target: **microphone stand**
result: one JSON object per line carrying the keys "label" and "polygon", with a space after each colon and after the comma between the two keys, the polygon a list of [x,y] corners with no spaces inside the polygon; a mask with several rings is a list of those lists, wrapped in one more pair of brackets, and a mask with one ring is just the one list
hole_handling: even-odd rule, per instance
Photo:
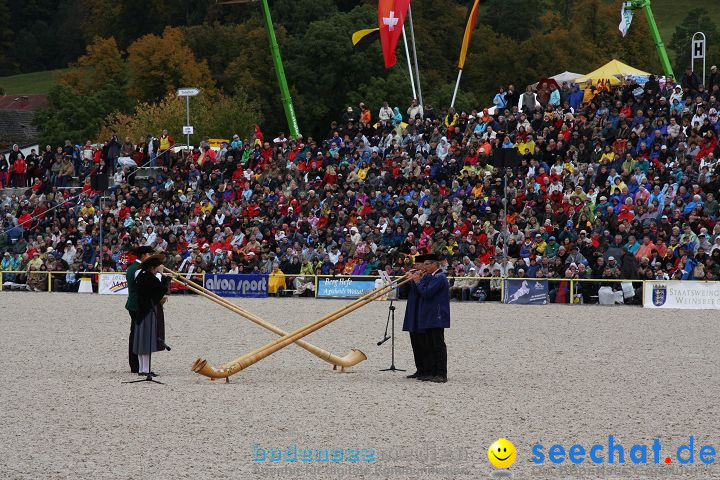
{"label": "microphone stand", "polygon": [[[377,343],[378,347],[384,343],[389,339],[391,339],[391,367],[384,369],[379,370],[381,371],[399,371],[403,372],[407,370],[396,368],[394,363],[395,355],[395,312],[396,308],[393,304],[393,300],[391,298],[385,332],[383,340]],[[389,324],[391,324],[391,336],[387,336],[387,332]]]}
{"label": "microphone stand", "polygon": [[[162,385],[165,383],[155,380],[151,375],[147,375],[144,379],[123,382],[121,383],[127,384],[131,383],[150,382]],[[152,372],[151,365],[151,360],[152,354],[150,354],[150,356],[148,364],[148,370]]]}

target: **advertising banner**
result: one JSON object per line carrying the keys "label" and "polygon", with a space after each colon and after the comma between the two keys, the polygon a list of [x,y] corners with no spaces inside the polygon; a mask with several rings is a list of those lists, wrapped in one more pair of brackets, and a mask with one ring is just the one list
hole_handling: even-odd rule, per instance
{"label": "advertising banner", "polygon": [[547,280],[528,279],[526,280],[505,280],[504,291],[504,296],[503,303],[508,304],[535,305],[544,305],[549,303],[549,289]]}
{"label": "advertising banner", "polygon": [[690,281],[675,281],[671,282],[655,281],[645,282],[643,305],[646,308],[704,309],[720,309],[720,283],[714,282]]}
{"label": "advertising banner", "polygon": [[127,295],[128,291],[126,277],[124,273],[113,273],[111,274],[101,274],[98,289],[99,294],[112,294],[116,295],[118,294]]}
{"label": "advertising banner", "polygon": [[204,287],[220,296],[227,297],[263,298],[268,296],[268,274],[206,274]]}
{"label": "advertising banner", "polygon": [[317,298],[358,298],[372,291],[376,288],[375,279],[334,278],[320,278],[318,283]]}

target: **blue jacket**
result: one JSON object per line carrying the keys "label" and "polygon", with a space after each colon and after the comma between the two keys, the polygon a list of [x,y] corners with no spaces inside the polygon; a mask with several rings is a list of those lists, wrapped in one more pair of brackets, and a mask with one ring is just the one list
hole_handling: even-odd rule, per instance
{"label": "blue jacket", "polygon": [[582,90],[578,90],[571,93],[569,99],[569,103],[572,108],[575,109],[581,104],[584,96],[584,94]]}
{"label": "blue jacket", "polygon": [[450,328],[450,302],[449,283],[444,273],[438,272],[433,275],[427,275],[418,283],[410,282],[410,286],[403,327],[403,331],[414,332],[420,332],[432,328]]}

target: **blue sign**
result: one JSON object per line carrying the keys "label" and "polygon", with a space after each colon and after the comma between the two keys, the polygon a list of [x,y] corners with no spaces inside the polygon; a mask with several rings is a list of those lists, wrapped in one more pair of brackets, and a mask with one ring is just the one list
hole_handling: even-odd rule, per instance
{"label": "blue sign", "polygon": [[320,278],[318,283],[317,298],[358,298],[376,289],[375,280],[371,279],[334,278],[333,278]]}
{"label": "blue sign", "polygon": [[524,280],[505,280],[504,285],[504,296],[503,303],[508,304],[537,305],[549,304],[549,289],[547,280],[533,279],[526,279]]}
{"label": "blue sign", "polygon": [[263,298],[268,296],[268,274],[206,274],[204,287],[222,297],[240,297]]}

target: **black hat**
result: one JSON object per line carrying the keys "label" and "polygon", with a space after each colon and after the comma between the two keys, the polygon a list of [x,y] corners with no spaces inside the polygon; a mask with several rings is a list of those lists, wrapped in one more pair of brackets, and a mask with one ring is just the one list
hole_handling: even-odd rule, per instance
{"label": "black hat", "polygon": [[442,256],[438,254],[425,254],[423,255],[419,255],[415,257],[415,263],[421,263],[427,261],[434,261],[438,262],[442,260]]}
{"label": "black hat", "polygon": [[140,268],[143,269],[153,268],[162,265],[165,260],[165,255],[161,253],[156,253],[145,259],[141,264]]}
{"label": "black hat", "polygon": [[146,254],[151,254],[155,252],[155,251],[152,247],[148,246],[141,246],[136,249],[135,254],[139,257]]}

